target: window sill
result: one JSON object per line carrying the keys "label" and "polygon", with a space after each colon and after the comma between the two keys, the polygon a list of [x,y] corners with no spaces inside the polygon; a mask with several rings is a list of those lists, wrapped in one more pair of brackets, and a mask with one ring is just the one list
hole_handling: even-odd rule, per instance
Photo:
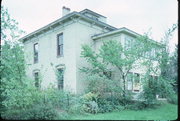
{"label": "window sill", "polygon": [[140,93],[140,90],[134,90],[131,92],[136,93]]}
{"label": "window sill", "polygon": [[57,59],[58,58],[64,57],[64,55],[57,55]]}

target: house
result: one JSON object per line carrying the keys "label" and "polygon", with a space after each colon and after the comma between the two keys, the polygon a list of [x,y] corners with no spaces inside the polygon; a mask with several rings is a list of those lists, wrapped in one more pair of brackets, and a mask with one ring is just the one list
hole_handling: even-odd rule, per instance
{"label": "house", "polygon": [[[137,33],[124,27],[119,29],[110,25],[106,23],[106,17],[88,9],[83,10],[79,12],[70,12],[70,8],[63,7],[62,9],[63,15],[61,18],[33,32],[20,39],[24,45],[25,54],[25,58],[27,65],[26,70],[26,74],[32,79],[36,79],[35,86],[39,87],[43,89],[47,88],[49,85],[53,85],[59,89],[67,90],[75,93],[79,93],[83,92],[83,91],[86,86],[82,79],[86,76],[80,72],[79,69],[80,68],[87,65],[85,59],[80,57],[81,49],[82,44],[87,44],[93,46],[94,50],[98,50],[99,46],[102,44],[102,40],[107,39],[115,39],[121,42],[125,46],[129,46],[131,40],[140,35]],[[132,74],[138,77],[139,80],[129,79],[128,85],[128,89],[139,92],[140,88],[132,83],[135,81],[140,84],[141,73],[145,73],[143,69],[137,70],[132,70]],[[152,40],[155,44],[160,45],[160,44]],[[152,53],[156,53],[153,50]]]}

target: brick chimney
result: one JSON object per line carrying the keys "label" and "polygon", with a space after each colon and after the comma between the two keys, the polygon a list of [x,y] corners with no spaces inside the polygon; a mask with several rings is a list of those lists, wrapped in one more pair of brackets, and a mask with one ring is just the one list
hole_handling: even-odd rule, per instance
{"label": "brick chimney", "polygon": [[70,13],[70,8],[65,8],[67,7],[63,6],[62,11],[62,16],[64,16]]}

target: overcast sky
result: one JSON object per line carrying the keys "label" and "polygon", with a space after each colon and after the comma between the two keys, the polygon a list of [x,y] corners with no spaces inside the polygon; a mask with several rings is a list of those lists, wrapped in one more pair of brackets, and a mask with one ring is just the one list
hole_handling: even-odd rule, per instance
{"label": "overcast sky", "polygon": [[[71,11],[76,11],[78,12],[86,8],[96,12],[103,15],[107,17],[107,23],[113,26],[118,28],[125,27],[134,31],[142,35],[146,31],[151,30],[151,38],[159,42],[162,37],[165,31],[178,21],[178,4],[177,0],[2,0],[2,5],[8,8],[10,14],[12,18],[16,19],[19,23],[19,27],[27,32],[27,34],[36,30],[44,26],[61,17],[62,17],[62,6],[70,7]],[[171,46],[173,49],[173,44],[177,42],[177,31],[176,31],[171,41]]]}

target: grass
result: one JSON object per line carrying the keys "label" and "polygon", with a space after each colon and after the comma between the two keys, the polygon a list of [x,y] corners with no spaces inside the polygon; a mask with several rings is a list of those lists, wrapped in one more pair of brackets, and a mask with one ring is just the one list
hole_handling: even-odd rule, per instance
{"label": "grass", "polygon": [[79,115],[74,115],[70,117],[69,116],[69,120],[176,120],[177,118],[178,113],[177,112],[177,105],[171,104],[165,104],[155,109],[148,109],[133,111],[135,110],[126,110],[119,112],[113,112],[101,114],[97,114]]}

